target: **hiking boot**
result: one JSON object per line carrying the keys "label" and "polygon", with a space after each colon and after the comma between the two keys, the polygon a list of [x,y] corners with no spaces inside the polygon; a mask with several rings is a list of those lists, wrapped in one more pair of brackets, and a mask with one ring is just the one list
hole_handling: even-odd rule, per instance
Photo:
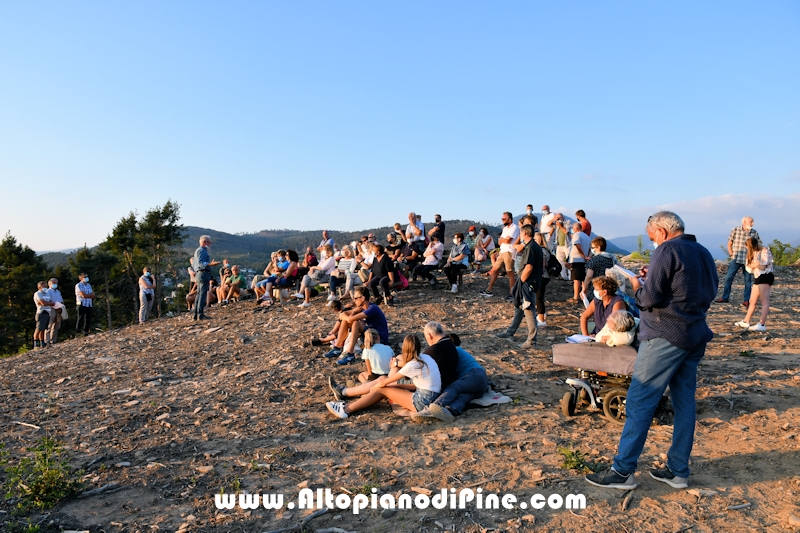
{"label": "hiking boot", "polygon": [[346,353],[348,354],[344,354],[336,361],[338,365],[346,365],[354,362],[355,360],[355,355],[352,353]]}
{"label": "hiking boot", "polygon": [[337,357],[341,355],[342,353],[342,348],[340,348],[334,347],[333,349],[323,354],[323,357],[330,358]]}
{"label": "hiking boot", "polygon": [[613,488],[623,490],[630,490],[635,488],[639,485],[635,481],[633,473],[627,475],[623,475],[619,473],[613,467],[598,473],[586,475],[585,480],[589,483],[596,486],[604,488]]}
{"label": "hiking boot", "polygon": [[676,476],[667,466],[661,469],[654,469],[650,471],[650,476],[654,479],[665,483],[676,489],[684,488],[688,488],[688,478]]}
{"label": "hiking boot", "polygon": [[342,401],[338,401],[336,402],[326,402],[326,406],[329,411],[336,416],[341,419],[346,419],[350,416],[345,412],[345,403]]}
{"label": "hiking boot", "polygon": [[507,330],[496,333],[495,336],[498,338],[513,338],[514,334],[509,332]]}
{"label": "hiking boot", "polygon": [[434,417],[444,422],[451,423],[455,421],[455,416],[445,407],[443,407],[435,403],[432,403],[427,407],[432,415]]}
{"label": "hiking boot", "polygon": [[336,401],[342,402],[347,397],[341,392],[344,390],[344,386],[337,384],[332,376],[329,376],[328,381],[329,387],[333,394]]}

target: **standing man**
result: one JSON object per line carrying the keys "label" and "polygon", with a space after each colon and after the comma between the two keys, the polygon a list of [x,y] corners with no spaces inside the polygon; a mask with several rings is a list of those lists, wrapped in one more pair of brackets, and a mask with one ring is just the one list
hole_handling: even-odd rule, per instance
{"label": "standing man", "polygon": [[45,334],[48,328],[50,321],[50,312],[54,305],[48,293],[47,283],[41,280],[37,285],[37,290],[32,297],[36,307],[34,338],[34,348],[46,347]]}
{"label": "standing man", "polygon": [[542,217],[540,226],[540,230],[544,237],[550,251],[555,251],[554,240],[554,231],[556,214],[550,212],[549,205],[546,204],[542,206]]}
{"label": "standing man", "polygon": [[584,210],[580,209],[576,213],[576,217],[578,221],[581,225],[581,229],[587,236],[591,237],[592,227],[591,223],[586,219]]}
{"label": "standing man", "polygon": [[761,243],[760,238],[756,230],[753,229],[754,222],[753,218],[749,216],[744,216],[741,221],[741,226],[732,228],[727,245],[727,248],[730,259],[724,285],[722,297],[716,301],[720,303],[728,303],[733,281],[739,269],[742,270],[744,278],[744,290],[742,307],[748,308],[753,278],[752,274],[747,272],[745,268],[747,250],[746,243],[747,239],[754,237]]}
{"label": "standing man", "polygon": [[410,212],[408,216],[409,223],[406,229],[405,236],[407,242],[411,243],[416,252],[421,255],[424,251],[425,248],[424,243],[425,239],[424,226],[417,218],[416,214],[414,212]]}
{"label": "standing man", "polygon": [[[57,342],[58,333],[62,320],[62,316],[61,309],[55,309],[59,306],[54,306],[50,311],[50,324],[47,331],[45,333],[45,343],[49,345]],[[58,280],[55,278],[51,278],[48,283],[49,287],[47,292],[53,304],[60,303],[62,308],[64,305],[64,301],[61,293],[58,289]]]}
{"label": "standing man", "polygon": [[329,232],[326,230],[322,230],[322,239],[317,249],[320,253],[320,259],[326,259],[325,245],[329,245],[335,250],[334,240],[329,236]]}
{"label": "standing man", "polygon": [[596,486],[628,490],[637,487],[634,476],[653,416],[666,387],[670,387],[674,416],[672,440],[665,468],[651,470],[650,476],[675,488],[688,487],[689,460],[694,438],[697,367],[713,334],[706,322],[706,313],[716,293],[719,280],[714,261],[707,249],[697,243],[693,235],[684,234],[685,226],[680,217],[673,212],[661,211],[650,217],[646,227],[647,234],[657,248],[652,255],[649,268],[643,268],[639,277],[630,277],[641,314],[639,337],[641,341],[626,402],[626,418],[613,467],[603,472],[586,476],[587,481]]}
{"label": "standing man", "polygon": [[519,347],[524,348],[531,348],[536,344],[537,326],[533,311],[536,307],[536,292],[541,281],[543,272],[543,255],[540,247],[533,240],[534,230],[533,225],[524,225],[521,231],[521,239],[524,246],[521,253],[521,262],[517,280],[512,292],[515,311],[512,322],[506,330],[495,334],[500,338],[513,338],[524,317],[528,326],[528,336],[525,342]]}
{"label": "standing man", "polygon": [[515,283],[514,261],[516,252],[513,246],[518,241],[520,233],[517,225],[513,223],[513,215],[509,212],[505,212],[502,216],[503,229],[498,240],[500,246],[498,257],[494,265],[490,271],[490,280],[487,288],[479,293],[482,296],[489,297],[493,295],[492,289],[499,275],[500,268],[505,267],[509,283],[509,294],[505,299],[511,302],[512,298],[511,292]]}
{"label": "standing man", "polygon": [[580,293],[586,273],[586,263],[588,259],[591,246],[591,241],[587,233],[584,232],[580,223],[576,222],[573,226],[573,231],[569,256],[568,260],[571,266],[571,278],[573,281],[573,286],[574,294],[572,300],[574,302],[578,302],[580,297]]}
{"label": "standing man", "polygon": [[441,215],[436,213],[435,218],[435,222],[432,228],[428,232],[428,236],[432,238],[434,236],[438,238],[439,242],[444,243],[445,231],[445,225],[442,221]]}
{"label": "standing man", "polygon": [[211,277],[211,272],[210,268],[220,264],[219,261],[211,261],[208,253],[208,249],[211,243],[211,237],[207,235],[202,235],[199,240],[199,247],[196,249],[193,260],[193,264],[196,274],[197,294],[193,310],[193,320],[207,320],[210,318],[205,315],[205,310]]}
{"label": "standing man", "polygon": [[76,332],[85,336],[89,335],[91,326],[91,322],[93,303],[95,295],[89,281],[89,276],[84,272],[79,275],[80,282],[75,287],[77,310],[77,315]]}

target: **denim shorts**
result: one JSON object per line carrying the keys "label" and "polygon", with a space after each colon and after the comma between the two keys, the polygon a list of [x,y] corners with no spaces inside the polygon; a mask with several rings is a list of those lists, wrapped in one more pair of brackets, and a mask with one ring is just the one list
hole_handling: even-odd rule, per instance
{"label": "denim shorts", "polygon": [[440,394],[440,392],[434,392],[429,390],[421,389],[417,389],[413,394],[412,401],[415,408],[417,412],[421,411],[425,408],[437,398]]}

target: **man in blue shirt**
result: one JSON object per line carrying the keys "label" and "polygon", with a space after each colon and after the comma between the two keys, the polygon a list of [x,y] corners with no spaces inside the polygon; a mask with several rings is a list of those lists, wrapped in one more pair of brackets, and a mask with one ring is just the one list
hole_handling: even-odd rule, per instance
{"label": "man in blue shirt", "polygon": [[206,320],[210,318],[205,315],[205,311],[210,281],[212,277],[211,272],[211,267],[219,265],[220,261],[211,261],[208,252],[208,248],[211,243],[211,238],[207,235],[202,235],[199,240],[200,246],[196,249],[193,260],[192,265],[196,273],[197,295],[193,309],[193,320]]}
{"label": "man in blue shirt", "polygon": [[[340,325],[337,337],[333,349],[325,353],[323,357],[339,357],[337,364],[344,365],[356,361],[354,353],[356,342],[366,329],[374,329],[378,332],[381,344],[388,344],[389,331],[385,315],[377,305],[369,301],[369,289],[362,286],[355,289],[353,299],[356,307],[349,311],[344,311],[339,314]],[[343,351],[344,347],[348,348],[347,352]]]}
{"label": "man in blue shirt", "polygon": [[643,268],[640,276],[630,278],[635,291],[637,304],[641,308],[640,345],[626,401],[626,419],[613,467],[603,472],[586,476],[586,481],[597,486],[627,490],[637,487],[634,476],[653,416],[666,387],[670,387],[674,416],[672,441],[665,468],[651,470],[650,476],[675,488],[688,487],[689,459],[694,439],[695,417],[695,396],[697,367],[713,334],[706,323],[706,313],[716,294],[719,281],[714,261],[707,249],[697,243],[694,236],[684,234],[684,222],[674,213],[662,210],[649,218],[646,230],[655,247],[649,268]]}

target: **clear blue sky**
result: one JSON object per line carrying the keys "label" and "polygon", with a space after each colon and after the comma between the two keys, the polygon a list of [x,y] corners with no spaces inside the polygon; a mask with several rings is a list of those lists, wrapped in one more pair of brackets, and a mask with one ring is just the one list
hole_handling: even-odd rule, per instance
{"label": "clear blue sky", "polygon": [[752,215],[763,238],[800,238],[800,2],[260,2],[3,2],[0,6],[0,180],[3,192],[0,228],[38,251],[98,244],[128,211],[143,212],[172,198],[182,205],[183,223],[235,233],[274,228],[355,230],[404,220],[410,209],[431,216],[497,221],[505,209],[517,214],[530,202],[538,210],[544,202],[570,215],[582,207],[600,235],[611,237],[640,233],[647,215],[663,205],[679,212],[695,233],[726,233],[745,214]]}

